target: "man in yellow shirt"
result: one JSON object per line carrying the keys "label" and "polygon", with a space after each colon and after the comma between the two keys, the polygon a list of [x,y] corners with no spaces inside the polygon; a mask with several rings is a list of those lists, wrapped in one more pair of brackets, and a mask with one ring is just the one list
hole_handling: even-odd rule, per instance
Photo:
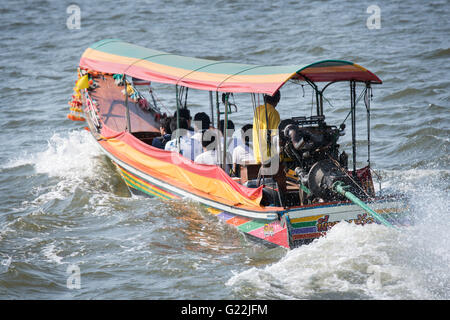
{"label": "man in yellow shirt", "polygon": [[[272,146],[273,142],[273,137],[277,135],[277,131],[280,120],[280,116],[278,112],[275,108],[280,100],[280,92],[278,91],[272,96],[264,95],[264,104],[257,107],[255,111],[253,122],[253,149],[255,161],[258,163],[265,162],[274,156],[275,146]],[[270,147],[267,145],[268,133],[270,136]]]}

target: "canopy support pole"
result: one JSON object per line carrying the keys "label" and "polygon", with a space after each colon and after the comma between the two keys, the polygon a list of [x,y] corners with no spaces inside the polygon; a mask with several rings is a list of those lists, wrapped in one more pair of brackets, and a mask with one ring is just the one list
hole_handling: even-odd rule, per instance
{"label": "canopy support pole", "polygon": [[130,134],[131,132],[131,124],[130,113],[128,103],[128,85],[126,80],[126,76],[124,73],[123,77],[125,92],[125,102],[126,110],[127,126],[127,130]]}
{"label": "canopy support pole", "polygon": [[216,108],[217,124],[217,128],[218,128],[220,121],[220,109],[219,98],[219,94],[217,90],[216,92]]}
{"label": "canopy support pole", "polygon": [[366,109],[367,113],[367,133],[368,147],[368,158],[367,160],[369,168],[370,166],[370,146],[371,148],[370,142],[371,144],[370,137],[370,108],[371,90],[371,86],[369,82],[367,83],[366,83],[365,102]]}
{"label": "canopy support pole", "polygon": [[[256,99],[255,93],[251,93],[253,107],[254,119],[256,119],[253,132],[257,131],[256,132],[258,136],[258,144],[259,154],[262,161],[263,157],[263,156],[261,144],[261,140],[259,137],[259,136],[261,132],[259,118],[259,110],[258,108],[259,104]],[[253,143],[255,140],[255,138],[253,138]],[[258,97],[259,99],[259,95],[258,93]]]}
{"label": "canopy support pole", "polygon": [[323,89],[322,91],[318,91],[319,95],[319,103],[318,101],[320,108],[319,106],[319,110],[320,114],[318,115],[323,115]]}
{"label": "canopy support pole", "polygon": [[[266,136],[267,154],[270,160],[271,156],[271,129],[269,129],[269,123],[268,116],[267,103],[265,98],[264,101],[265,110],[266,126],[266,131],[267,129]],[[263,159],[261,159],[263,163],[264,163]]]}
{"label": "canopy support pole", "polygon": [[186,109],[187,109],[187,100],[189,87],[185,87],[186,92],[185,93],[185,99],[183,108]]}
{"label": "canopy support pole", "polygon": [[210,108],[211,118],[211,124],[214,128],[214,113],[213,96],[212,91],[209,91]]}
{"label": "canopy support pole", "polygon": [[225,109],[224,126],[224,130],[223,135],[224,133],[223,154],[223,162],[222,160],[223,165],[223,169],[226,173],[227,162],[226,164],[227,146],[227,141],[228,135],[227,137],[228,129],[228,101],[229,95],[227,94],[225,94]]}
{"label": "canopy support pole", "polygon": [[[217,150],[216,153],[216,158],[220,165],[220,161],[222,153],[222,145],[219,140],[220,136],[220,134],[218,134],[215,141]],[[216,121],[217,126],[217,130],[219,130],[220,118],[220,110],[219,93],[220,92],[216,91],[216,109],[217,123]]]}
{"label": "canopy support pole", "polygon": [[316,103],[316,108],[317,114],[319,117],[320,113],[320,108],[319,95],[319,91],[317,87],[315,87]]}
{"label": "canopy support pole", "polygon": [[352,149],[353,169],[353,176],[355,179],[356,175],[356,99],[356,85],[355,81],[350,81],[350,92],[351,108],[351,112],[352,134]]}
{"label": "canopy support pole", "polygon": [[326,87],[321,91],[319,89],[317,85],[312,81],[305,76],[303,74],[302,76],[307,83],[312,87],[315,93],[316,99],[316,111],[318,116],[323,115],[323,91]]}
{"label": "canopy support pole", "polygon": [[177,128],[176,132],[177,146],[177,150],[179,154],[180,152],[180,134],[179,130],[180,124],[180,109],[179,92],[178,85],[175,85],[176,94],[176,98],[177,116]]}

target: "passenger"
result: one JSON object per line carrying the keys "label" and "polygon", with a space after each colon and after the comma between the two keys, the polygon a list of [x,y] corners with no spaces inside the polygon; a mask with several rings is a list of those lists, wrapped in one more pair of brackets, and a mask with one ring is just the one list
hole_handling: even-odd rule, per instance
{"label": "passenger", "polygon": [[221,155],[217,147],[217,142],[219,139],[219,132],[215,129],[211,129],[204,132],[202,136],[202,144],[204,152],[199,155],[195,158],[195,162],[201,164],[217,165],[221,163]]}
{"label": "passenger", "polygon": [[254,155],[252,147],[252,134],[253,124],[247,124],[241,128],[241,136],[244,143],[237,146],[233,151],[232,160],[233,164],[243,164],[251,162],[254,162]]}
{"label": "passenger", "polygon": [[[227,133],[228,138],[227,141],[227,151],[230,155],[231,156],[233,152],[234,149],[239,145],[243,145],[243,143],[240,138],[233,136],[235,132],[235,127],[234,123],[230,120],[228,120]],[[219,129],[222,134],[223,137],[224,135],[224,120],[220,120],[219,125]],[[223,138],[222,140],[222,146],[223,144]]]}
{"label": "passenger", "polygon": [[[235,126],[232,120],[228,119],[227,126],[227,133],[230,138],[234,132],[235,128]],[[223,136],[224,134],[224,125],[225,121],[224,120],[220,120],[219,125],[219,129],[222,134]]]}
{"label": "passenger", "polygon": [[[191,126],[191,120],[192,118],[190,114],[190,110],[186,108],[181,108],[180,111],[180,118],[184,118],[187,120],[188,124],[188,134],[190,138],[194,133],[194,129]],[[176,119],[177,117],[177,109],[174,113],[173,117]]]}
{"label": "passenger", "polygon": [[[276,135],[276,131],[280,122],[280,116],[277,110],[275,109],[280,99],[280,92],[278,91],[272,96],[264,95],[264,100],[265,104],[258,106],[255,111],[255,115],[253,121],[253,149],[254,157],[257,163],[261,163],[261,159],[265,162],[272,156],[271,152],[268,148],[267,143],[267,139],[268,135],[267,130],[269,130],[271,141]],[[260,158],[262,154],[263,159]]]}
{"label": "passenger", "polygon": [[152,146],[162,149],[164,149],[167,142],[171,140],[171,134],[172,132],[170,128],[171,119],[173,119],[171,117],[167,117],[160,120],[160,130],[161,136],[159,137],[154,138],[152,142]]}
{"label": "passenger", "polygon": [[170,129],[172,130],[172,138],[165,146],[165,150],[178,151],[177,136],[178,131],[180,138],[180,153],[185,157],[189,159],[194,160],[196,156],[202,153],[202,148],[201,143],[194,139],[190,138],[189,134],[188,125],[188,121],[184,118],[180,117],[179,121],[180,125],[177,130],[177,117],[171,119]]}
{"label": "passenger", "polygon": [[204,112],[199,112],[201,113],[197,113],[194,117],[194,129],[195,133],[193,134],[192,138],[197,140],[200,142],[202,141],[202,137],[204,132],[210,128],[210,117]]}

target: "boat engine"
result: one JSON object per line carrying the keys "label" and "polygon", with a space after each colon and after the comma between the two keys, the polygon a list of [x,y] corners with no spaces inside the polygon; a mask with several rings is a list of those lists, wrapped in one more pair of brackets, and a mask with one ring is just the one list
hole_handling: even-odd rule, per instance
{"label": "boat engine", "polygon": [[348,174],[348,157],[345,151],[339,154],[339,145],[337,142],[340,136],[344,135],[345,124],[339,127],[326,125],[324,116],[314,116],[309,118],[303,117],[298,117],[281,121],[279,128],[281,152],[288,158],[292,160],[287,162],[288,168],[294,170],[298,178],[297,182],[308,190],[305,195],[301,195],[301,202],[345,200],[343,196],[333,191],[332,186],[337,181],[341,181],[350,188],[356,194],[361,194],[361,188],[356,184],[355,180]]}

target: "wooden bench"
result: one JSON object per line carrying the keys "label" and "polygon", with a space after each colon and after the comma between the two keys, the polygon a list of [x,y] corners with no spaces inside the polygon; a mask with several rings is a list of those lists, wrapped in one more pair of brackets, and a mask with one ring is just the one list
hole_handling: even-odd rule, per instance
{"label": "wooden bench", "polygon": [[247,163],[245,164],[241,164],[239,165],[240,179],[241,184],[244,184],[249,180],[257,179],[259,171],[261,165],[259,164],[251,163]]}

